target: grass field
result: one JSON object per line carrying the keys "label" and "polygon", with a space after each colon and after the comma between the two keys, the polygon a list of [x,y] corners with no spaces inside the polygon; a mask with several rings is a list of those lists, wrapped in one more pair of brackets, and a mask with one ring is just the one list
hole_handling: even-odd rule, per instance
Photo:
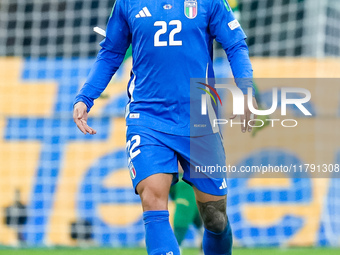
{"label": "grass field", "polygon": [[[16,249],[0,249],[0,255],[147,255],[145,249]],[[306,255],[340,255],[340,249],[322,248],[295,248],[285,249],[257,248],[247,249],[235,248],[233,251],[233,255]],[[198,255],[199,253],[197,249],[187,249],[183,251],[183,255]]]}

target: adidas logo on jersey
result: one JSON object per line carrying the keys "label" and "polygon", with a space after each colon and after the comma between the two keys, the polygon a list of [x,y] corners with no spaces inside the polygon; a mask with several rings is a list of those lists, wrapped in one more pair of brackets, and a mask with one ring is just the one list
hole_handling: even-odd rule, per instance
{"label": "adidas logo on jersey", "polygon": [[147,7],[145,7],[134,17],[139,18],[150,17],[152,16]]}
{"label": "adidas logo on jersey", "polygon": [[227,187],[226,179],[224,177],[222,184],[219,188],[220,189],[226,189]]}

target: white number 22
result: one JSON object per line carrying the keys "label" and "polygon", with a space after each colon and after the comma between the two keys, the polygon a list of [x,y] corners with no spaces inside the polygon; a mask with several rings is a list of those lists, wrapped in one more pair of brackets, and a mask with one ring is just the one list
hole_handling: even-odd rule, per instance
{"label": "white number 22", "polygon": [[[168,42],[166,41],[160,41],[160,39],[159,37],[167,32],[167,23],[164,21],[156,21],[154,24],[155,27],[160,26],[161,28],[155,33],[154,38],[154,46],[157,47],[167,46],[168,44]],[[182,42],[181,40],[177,41],[174,40],[174,35],[182,31],[182,24],[180,20],[173,20],[169,22],[169,25],[174,25],[177,27],[173,29],[172,30],[169,35],[169,42],[169,46],[182,46]]]}
{"label": "white number 22", "polygon": [[[133,159],[134,158],[142,152],[138,149],[139,150],[135,150],[136,147],[140,145],[140,136],[138,135],[134,135],[136,136],[133,136],[131,140],[128,141],[126,145],[127,149],[129,152],[130,159]],[[134,141],[136,142],[132,144],[132,146],[131,147],[131,142],[132,142]]]}

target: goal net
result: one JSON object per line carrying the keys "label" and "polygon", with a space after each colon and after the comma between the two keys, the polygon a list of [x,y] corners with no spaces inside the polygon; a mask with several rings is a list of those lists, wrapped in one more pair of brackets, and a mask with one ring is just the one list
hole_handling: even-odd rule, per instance
{"label": "goal net", "polygon": [[256,56],[298,56],[315,57],[336,56],[340,56],[340,34],[339,29],[340,9],[340,5],[339,1],[333,0],[328,1],[306,0],[280,0],[276,1],[266,0],[240,0],[240,5],[242,25],[248,36],[248,43],[250,47],[250,54]]}

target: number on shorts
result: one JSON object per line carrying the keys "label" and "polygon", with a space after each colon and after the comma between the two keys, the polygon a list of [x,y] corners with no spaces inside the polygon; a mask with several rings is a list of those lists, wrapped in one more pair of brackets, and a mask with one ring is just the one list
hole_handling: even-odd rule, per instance
{"label": "number on shorts", "polygon": [[[126,146],[128,151],[129,151],[130,160],[134,158],[142,152],[138,149],[139,150],[135,150],[137,146],[141,145],[140,144],[140,136],[138,135],[134,135],[136,136],[133,136],[131,140],[128,141]],[[132,142],[135,141],[132,145],[131,147],[131,142]]]}

